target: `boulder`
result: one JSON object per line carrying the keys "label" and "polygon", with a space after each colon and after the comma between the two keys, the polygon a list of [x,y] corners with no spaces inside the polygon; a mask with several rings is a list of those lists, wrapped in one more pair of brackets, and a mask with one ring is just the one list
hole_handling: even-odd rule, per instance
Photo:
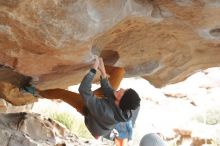
{"label": "boulder", "polygon": [[101,1],[93,0],[29,0],[13,0],[8,1],[0,1],[0,64],[11,68],[16,72],[28,77],[32,77],[32,84],[40,89],[65,88],[70,85],[78,84],[81,80],[86,71],[90,66],[95,55],[102,56],[106,64],[123,67],[126,69],[126,77],[131,77],[140,76],[148,80],[156,87],[162,87],[168,84],[175,83],[183,80],[193,73],[203,69],[220,65],[220,8],[220,2],[216,0],[199,0],[195,1],[189,0],[184,1],[176,0],[171,1],[167,0],[105,0]]}
{"label": "boulder", "polygon": [[67,146],[78,145],[83,146],[87,146],[90,144],[85,143],[85,141],[70,133],[65,127],[58,123],[48,118],[42,116],[38,114],[31,113],[27,113],[23,112],[23,113],[0,114],[0,129],[1,127],[0,135],[1,139],[0,140],[0,145],[3,146],[57,146],[63,146],[63,145]]}

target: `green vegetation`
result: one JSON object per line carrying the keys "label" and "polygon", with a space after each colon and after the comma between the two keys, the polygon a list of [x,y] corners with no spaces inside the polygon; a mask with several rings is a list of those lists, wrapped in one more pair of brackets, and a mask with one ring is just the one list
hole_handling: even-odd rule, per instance
{"label": "green vegetation", "polygon": [[[201,123],[209,125],[216,125],[220,124],[220,110],[219,106],[214,106],[210,107],[206,109],[202,112],[199,113],[195,115],[193,115],[195,116],[191,119],[199,123]],[[214,135],[213,136],[213,141],[211,145],[209,146],[218,146],[220,144],[219,133],[220,135],[220,130],[216,129],[216,131]]]}
{"label": "green vegetation", "polygon": [[84,124],[84,122],[82,120],[74,118],[72,115],[66,112],[67,113],[59,113],[58,112],[50,114],[51,119],[52,119],[61,123],[68,129],[73,133],[80,137],[87,138],[92,138],[91,134],[89,132]]}
{"label": "green vegetation", "polygon": [[210,108],[212,109],[207,109],[207,110],[194,116],[193,119],[200,123],[205,123],[203,124],[211,125],[220,124],[220,108],[214,107]]}

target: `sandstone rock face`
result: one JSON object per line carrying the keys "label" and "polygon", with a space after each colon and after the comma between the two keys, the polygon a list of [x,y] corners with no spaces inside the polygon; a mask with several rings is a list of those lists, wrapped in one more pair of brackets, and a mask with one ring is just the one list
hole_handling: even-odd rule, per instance
{"label": "sandstone rock face", "polygon": [[[32,110],[33,104],[34,103],[28,104],[28,102],[27,100],[24,104],[26,105],[19,105],[21,106],[14,105],[9,102],[8,102],[5,100],[0,98],[0,113],[8,113],[23,112],[30,112]],[[15,100],[17,100],[16,97]]]}
{"label": "sandstone rock face", "polygon": [[165,85],[181,81],[194,72],[203,69],[220,65],[220,2],[217,0],[172,0],[104,0],[100,1],[94,0],[30,0],[10,0],[6,1],[2,0],[0,3],[0,64],[11,68],[22,75],[33,77],[32,83],[41,89],[56,88],[65,88],[70,85],[79,83],[83,75],[90,65],[95,55],[103,56],[106,63],[111,65],[124,67],[127,72],[127,77],[137,76],[141,76],[148,80],[157,87],[161,87]]}
{"label": "sandstone rock face", "polygon": [[0,97],[5,99],[7,101],[13,104],[14,105],[18,105],[16,106],[23,105],[37,101],[37,98],[32,95],[32,94],[24,92],[23,94],[17,87],[10,84],[11,83],[4,82],[0,82]]}
{"label": "sandstone rock face", "polygon": [[5,103],[5,100],[1,99],[0,100],[0,113],[3,113],[7,111],[7,107]]}
{"label": "sandstone rock face", "polygon": [[0,145],[3,146],[57,146],[63,146],[61,145],[69,146],[78,145],[83,146],[90,145],[85,143],[77,137],[75,135],[71,135],[64,127],[50,119],[45,118],[37,114],[25,113],[13,113],[11,114],[0,114],[0,129],[1,127],[0,135],[1,139],[0,140]]}

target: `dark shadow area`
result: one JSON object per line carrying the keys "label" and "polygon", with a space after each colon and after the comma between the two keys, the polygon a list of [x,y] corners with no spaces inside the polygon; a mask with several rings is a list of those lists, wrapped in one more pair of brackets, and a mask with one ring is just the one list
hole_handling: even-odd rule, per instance
{"label": "dark shadow area", "polygon": [[12,69],[12,68],[1,65],[0,66],[0,81],[8,82],[20,88],[23,88],[25,86],[29,86],[30,82],[32,79],[31,77],[27,76],[25,76],[19,73]]}
{"label": "dark shadow area", "polygon": [[210,30],[210,34],[215,37],[220,37],[220,28],[217,28]]}

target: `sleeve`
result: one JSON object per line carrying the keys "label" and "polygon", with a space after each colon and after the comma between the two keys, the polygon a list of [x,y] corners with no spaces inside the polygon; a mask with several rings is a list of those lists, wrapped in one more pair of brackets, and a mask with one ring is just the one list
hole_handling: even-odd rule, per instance
{"label": "sleeve", "polygon": [[95,115],[99,115],[103,114],[106,110],[105,108],[106,108],[102,101],[104,100],[102,100],[97,98],[94,94],[91,89],[92,85],[92,82],[95,75],[95,71],[94,73],[92,69],[91,69],[83,79],[79,87],[79,89],[78,89],[81,96],[84,102],[84,103],[91,113],[91,114]]}
{"label": "sleeve", "polygon": [[101,88],[105,97],[115,97],[112,95],[114,92],[114,91],[109,82],[107,78],[101,78],[100,83],[101,81]]}
{"label": "sleeve", "polygon": [[78,90],[83,100],[87,107],[90,103],[91,102],[95,102],[96,98],[91,90],[93,78],[94,78],[95,74],[92,70],[92,69],[84,76],[83,80],[82,80]]}
{"label": "sleeve", "polygon": [[132,140],[133,129],[132,125],[132,121],[130,120],[126,123],[126,127],[128,132],[128,140]]}

